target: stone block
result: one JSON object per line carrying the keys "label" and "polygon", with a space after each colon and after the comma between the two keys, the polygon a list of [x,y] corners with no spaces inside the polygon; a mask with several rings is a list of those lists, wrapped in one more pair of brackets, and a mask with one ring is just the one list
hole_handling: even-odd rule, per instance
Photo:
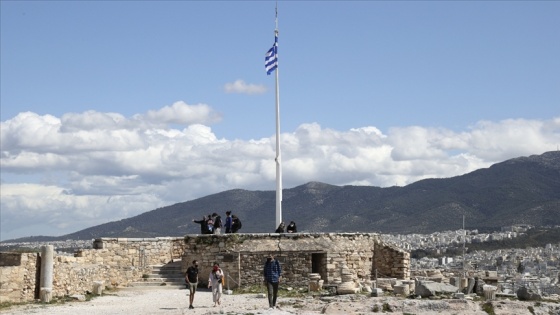
{"label": "stone block", "polygon": [[399,284],[401,285],[397,285],[393,286],[393,291],[396,295],[407,296],[410,294],[409,287],[409,285]]}
{"label": "stone block", "polygon": [[104,281],[94,281],[93,284],[93,288],[92,293],[96,295],[102,295],[103,289]]}
{"label": "stone block", "polygon": [[378,288],[373,288],[371,294],[372,297],[379,297],[383,296],[383,293],[382,289]]}

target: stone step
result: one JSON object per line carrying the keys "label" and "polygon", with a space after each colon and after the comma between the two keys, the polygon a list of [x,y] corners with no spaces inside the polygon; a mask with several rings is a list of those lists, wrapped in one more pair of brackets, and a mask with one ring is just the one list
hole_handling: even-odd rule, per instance
{"label": "stone step", "polygon": [[151,273],[146,275],[139,281],[134,282],[130,283],[129,287],[140,288],[152,288],[156,287],[161,288],[165,287],[166,288],[182,289],[186,288],[183,272],[182,274],[181,269],[181,262],[179,261],[164,265],[155,265],[151,266]]}
{"label": "stone step", "polygon": [[129,287],[134,288],[160,288],[179,289],[186,289],[186,285],[184,283],[166,282],[131,282],[133,283],[129,283]]}

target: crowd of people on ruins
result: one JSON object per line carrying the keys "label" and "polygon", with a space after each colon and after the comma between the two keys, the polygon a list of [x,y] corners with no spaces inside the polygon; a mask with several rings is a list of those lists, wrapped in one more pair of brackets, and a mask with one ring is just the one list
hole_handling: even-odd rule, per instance
{"label": "crowd of people on ruins", "polygon": [[[200,224],[201,234],[222,234],[222,231],[227,234],[232,233],[237,233],[242,226],[241,221],[236,215],[232,215],[231,211],[226,211],[226,216],[224,221],[220,215],[216,213],[203,216],[201,220],[191,220],[195,223]],[[281,279],[282,269],[278,260],[271,254],[269,254],[263,267],[263,277],[264,283],[267,289],[267,295],[270,309],[276,309],[279,284]],[[226,275],[220,267],[218,262],[214,262],[208,280],[208,288],[212,288],[212,300],[215,307],[221,305],[221,297]],[[185,281],[186,285],[189,290],[189,309],[194,309],[193,304],[199,281],[199,264],[195,259],[185,273]],[[297,233],[297,228],[295,222],[291,221],[287,226],[282,222],[275,231],[277,233]]]}
{"label": "crowd of people on ruins", "polygon": [[191,220],[195,223],[200,224],[201,230],[200,234],[222,234],[222,231],[227,234],[232,233],[237,233],[242,226],[241,220],[235,215],[231,215],[231,211],[226,211],[226,217],[224,222],[221,216],[216,213],[210,214],[207,216],[203,216],[201,220]]}
{"label": "crowd of people on ruins", "polygon": [[[221,216],[216,213],[209,214],[208,216],[203,216],[201,220],[191,220],[195,223],[200,224],[200,234],[208,234],[237,233],[242,226],[241,220],[235,215],[232,215],[231,211],[226,211],[226,217],[224,222]],[[291,221],[287,226],[282,221],[275,231],[275,233],[297,233],[297,227],[295,221]]]}

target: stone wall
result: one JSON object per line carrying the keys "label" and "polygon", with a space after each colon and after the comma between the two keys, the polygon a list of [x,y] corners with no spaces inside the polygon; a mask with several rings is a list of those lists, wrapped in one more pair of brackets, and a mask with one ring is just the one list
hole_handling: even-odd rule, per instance
{"label": "stone wall", "polygon": [[410,279],[410,253],[401,249],[387,245],[382,244],[375,247],[373,263],[374,268],[378,270],[378,277],[385,278]]}
{"label": "stone wall", "polygon": [[7,302],[21,302],[33,300],[38,293],[35,290],[39,283],[38,272],[40,268],[40,258],[38,253],[0,253],[0,303]]}
{"label": "stone wall", "polygon": [[94,259],[95,262],[108,264],[114,267],[125,267],[132,266],[141,267],[165,264],[173,260],[181,257],[184,251],[184,242],[183,238],[169,237],[159,237],[157,238],[104,238],[96,239],[93,244],[93,250],[81,251],[85,253],[78,253],[78,256],[91,255],[90,259]]}
{"label": "stone wall", "polygon": [[[76,294],[85,294],[93,291],[94,281],[102,281],[105,287],[126,287],[132,282],[139,281],[144,274],[150,273],[152,265],[160,265],[180,258],[184,251],[184,238],[152,238],[148,239],[102,238],[94,241],[93,249],[79,250],[74,256],[54,255],[52,297],[61,297]],[[39,298],[39,282],[41,266],[39,253],[0,253],[0,302],[26,302]]]}
{"label": "stone wall", "polygon": [[[152,265],[161,265],[182,258],[182,268],[184,273],[194,258],[199,261],[201,272],[201,282],[206,284],[212,263],[217,261],[228,276],[226,287],[232,288],[249,285],[260,285],[263,279],[262,270],[265,258],[270,253],[274,253],[283,266],[283,280],[290,286],[308,286],[309,273],[319,273],[326,284],[340,282],[342,266],[346,266],[354,273],[356,280],[372,280],[377,270],[385,277],[409,279],[410,271],[410,254],[400,249],[381,244],[377,234],[363,233],[317,233],[275,234],[188,235],[183,238],[103,238],[94,240],[93,249],[79,250],[74,256],[54,255],[52,297],[59,297],[92,292],[95,281],[102,281],[105,287],[126,287],[132,282],[141,281],[143,275],[149,273]],[[0,253],[0,302],[25,302],[38,298],[41,263],[40,253]]]}
{"label": "stone wall", "polygon": [[249,285],[259,285],[263,281],[262,270],[266,256],[270,253],[274,253],[283,266],[283,281],[293,286],[308,286],[308,273],[319,273],[326,284],[336,283],[340,282],[341,270],[344,265],[354,272],[357,279],[370,280],[374,277],[376,267],[385,275],[401,279],[409,279],[409,254],[400,249],[381,244],[377,234],[365,233],[314,233],[280,234],[273,233],[269,234],[196,235],[186,235],[185,240],[185,252],[183,258],[183,271],[195,260],[199,261],[201,275],[201,281],[206,282],[213,262],[219,262],[222,269],[228,274],[229,286],[233,287]]}

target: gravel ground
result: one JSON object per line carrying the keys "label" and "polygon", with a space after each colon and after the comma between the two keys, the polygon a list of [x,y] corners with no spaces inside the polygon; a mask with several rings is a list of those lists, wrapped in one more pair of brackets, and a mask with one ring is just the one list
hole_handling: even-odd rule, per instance
{"label": "gravel ground", "polygon": [[[194,304],[195,309],[188,309],[188,290],[156,288],[149,289],[121,289],[106,293],[102,296],[83,302],[79,301],[53,304],[33,303],[0,310],[1,315],[45,314],[62,315],[86,314],[90,315],[123,314],[148,315],[155,314],[189,314],[204,315],[208,314],[247,315],[265,314],[276,315],[298,314],[303,315],[326,314],[336,315],[357,314],[382,314],[401,315],[405,314],[426,315],[436,314],[441,315],[488,315],[487,310],[483,310],[482,306],[485,302],[475,302],[466,300],[446,299],[441,300],[419,299],[407,299],[390,296],[386,296],[377,298],[359,294],[321,297],[292,298],[280,297],[278,301],[279,309],[269,310],[267,299],[255,294],[222,295],[221,306],[213,307],[212,296],[210,290],[201,290],[196,293]],[[491,301],[493,313],[499,315],[560,315],[560,303],[538,302],[525,302],[505,300]]]}

